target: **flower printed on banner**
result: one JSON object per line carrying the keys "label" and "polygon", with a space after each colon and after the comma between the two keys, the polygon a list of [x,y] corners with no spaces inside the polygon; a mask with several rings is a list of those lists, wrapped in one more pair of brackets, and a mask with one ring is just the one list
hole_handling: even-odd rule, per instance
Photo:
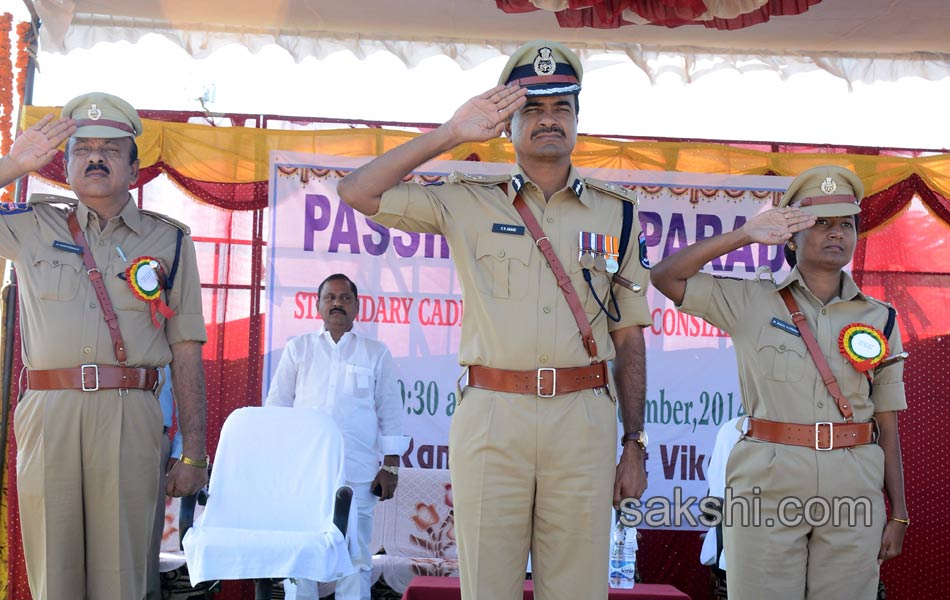
{"label": "flower printed on banner", "polygon": [[452,496],[451,484],[446,482],[443,502],[448,509],[444,518],[440,518],[439,512],[435,504],[426,504],[421,502],[416,504],[416,513],[411,519],[421,534],[410,534],[409,538],[413,544],[426,551],[427,555],[440,559],[444,559],[448,550],[455,547],[454,518],[454,506]]}

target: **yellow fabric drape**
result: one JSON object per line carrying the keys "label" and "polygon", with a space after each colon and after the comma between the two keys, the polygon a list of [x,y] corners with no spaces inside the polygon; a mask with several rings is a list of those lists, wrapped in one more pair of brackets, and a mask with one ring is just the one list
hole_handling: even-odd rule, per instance
{"label": "yellow fabric drape", "polygon": [[[138,140],[142,168],[162,162],[185,177],[201,181],[223,183],[245,183],[267,181],[270,150],[277,150],[345,156],[376,156],[418,135],[411,132],[381,129],[351,129],[312,131],[290,131],[177,123],[145,119],[143,133]],[[866,195],[874,194],[916,174],[933,190],[944,197],[950,197],[950,154],[916,157],[877,156],[830,153],[774,153],[735,147],[725,144],[673,142],[637,142],[579,136],[573,157],[575,166],[635,170],[654,170],[704,173],[761,175],[770,172],[791,176],[819,164],[835,164],[851,169],[863,180]],[[499,138],[487,142],[463,144],[437,158],[445,160],[463,160],[473,154],[488,162],[514,162],[513,149],[507,140]],[[23,113],[23,126],[28,127],[50,111],[59,114],[60,108],[28,106]]]}

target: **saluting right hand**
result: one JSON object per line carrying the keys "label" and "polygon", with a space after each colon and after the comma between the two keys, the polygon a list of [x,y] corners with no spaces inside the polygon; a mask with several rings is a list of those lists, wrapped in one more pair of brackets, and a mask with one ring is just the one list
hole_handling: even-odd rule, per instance
{"label": "saluting right hand", "polygon": [[12,161],[19,176],[38,170],[50,162],[55,156],[59,145],[76,131],[77,127],[74,119],[64,118],[54,119],[54,114],[47,114],[31,127],[21,133],[16,139],[7,158]]}
{"label": "saluting right hand", "polygon": [[795,207],[784,207],[767,211],[756,215],[747,221],[742,227],[743,232],[754,242],[771,245],[777,245],[785,242],[791,238],[793,234],[813,226],[816,221],[816,217],[802,211]]}
{"label": "saluting right hand", "polygon": [[459,108],[445,126],[450,129],[454,137],[459,143],[473,141],[486,141],[500,136],[512,114],[526,103],[527,89],[519,87],[499,85],[469,100]]}

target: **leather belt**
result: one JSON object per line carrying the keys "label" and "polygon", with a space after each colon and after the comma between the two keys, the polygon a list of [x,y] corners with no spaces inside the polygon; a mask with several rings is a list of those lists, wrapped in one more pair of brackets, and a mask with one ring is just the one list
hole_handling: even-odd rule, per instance
{"label": "leather belt", "polygon": [[69,368],[46,370],[27,370],[27,389],[36,390],[61,390],[72,389],[90,392],[102,389],[132,389],[155,390],[159,380],[158,368],[140,368],[87,364],[77,368]]}
{"label": "leather belt", "polygon": [[540,397],[552,397],[556,395],[607,386],[607,362],[599,362],[585,367],[553,368],[541,368],[529,371],[518,371],[492,368],[480,365],[471,365],[468,369],[468,386],[502,392],[536,395]]}
{"label": "leather belt", "polygon": [[787,423],[758,419],[749,417],[749,431],[744,435],[757,440],[811,448],[818,451],[824,451],[872,443],[876,441],[874,422],[854,423],[843,423],[821,422],[810,424]]}

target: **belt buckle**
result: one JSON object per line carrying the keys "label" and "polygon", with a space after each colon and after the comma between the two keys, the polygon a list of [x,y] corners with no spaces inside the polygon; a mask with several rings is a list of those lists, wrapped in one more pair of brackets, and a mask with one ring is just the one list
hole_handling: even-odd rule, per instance
{"label": "belt buckle", "polygon": [[[834,434],[834,423],[830,422],[819,422],[815,424],[815,451],[826,451],[834,449],[834,442],[833,438]],[[821,447],[819,441],[819,436],[820,426],[827,425],[829,429],[829,445],[826,447]]]}
{"label": "belt buckle", "polygon": [[[557,376],[557,372],[555,368],[537,368],[537,393],[538,397],[549,398],[554,397],[557,392],[556,388]],[[545,371],[550,371],[553,379],[552,384],[552,391],[549,395],[542,392],[542,376]]]}
{"label": "belt buckle", "polygon": [[[81,388],[83,392],[91,392],[99,390],[99,382],[98,365],[94,364],[86,364],[81,366]],[[86,375],[87,369],[91,369],[94,376],[94,387],[87,387],[86,382]]]}

